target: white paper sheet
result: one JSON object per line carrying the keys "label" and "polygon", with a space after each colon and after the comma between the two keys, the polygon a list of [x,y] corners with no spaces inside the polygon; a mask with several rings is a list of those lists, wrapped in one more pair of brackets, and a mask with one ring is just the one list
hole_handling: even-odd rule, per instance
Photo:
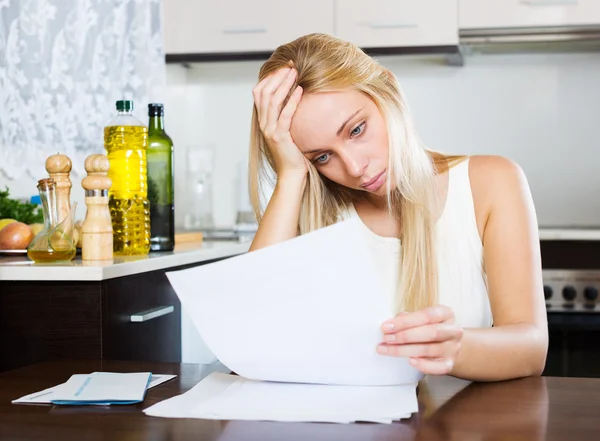
{"label": "white paper sheet", "polygon": [[79,376],[73,376],[56,392],[52,402],[56,404],[113,404],[138,402],[143,401],[146,390],[151,378],[151,372],[119,373],[95,372],[83,377]]}
{"label": "white paper sheet", "polygon": [[[224,392],[227,387],[233,382],[227,381],[222,378],[211,374],[197,384],[191,389],[184,393],[162,401],[144,410],[147,415],[169,418],[191,418],[190,411],[201,403],[214,397]],[[205,381],[207,378],[211,378],[211,380]]]}
{"label": "white paper sheet", "polygon": [[287,382],[375,386],[413,384],[423,377],[420,372],[409,365],[407,359],[379,355],[375,349],[382,340],[381,323],[393,316],[393,300],[390,293],[384,293],[357,220],[351,219],[266,248],[214,263],[167,274],[169,280],[206,344],[222,363],[238,374],[248,379]]}
{"label": "white paper sheet", "polygon": [[216,419],[225,420],[261,420],[291,422],[326,422],[337,423],[366,422],[387,423],[409,417],[419,410],[416,395],[416,384],[393,386],[351,386],[266,382],[250,380],[241,377],[219,373],[213,373],[204,379],[191,390],[185,394],[163,401],[143,411],[148,415],[160,417]]}
{"label": "white paper sheet", "polygon": [[[67,383],[63,383],[44,390],[29,394],[17,399],[11,401],[14,404],[52,404],[52,400],[59,396],[61,389]],[[152,374],[151,382],[148,385],[148,389],[152,388],[176,377],[176,375],[156,374]],[[90,374],[75,374],[70,378],[85,378]]]}

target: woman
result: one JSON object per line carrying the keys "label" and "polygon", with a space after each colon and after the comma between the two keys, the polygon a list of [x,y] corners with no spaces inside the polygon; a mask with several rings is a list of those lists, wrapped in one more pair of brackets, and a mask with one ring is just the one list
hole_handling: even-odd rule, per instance
{"label": "woman", "polygon": [[[536,215],[528,185],[520,168],[510,160],[494,156],[448,156],[425,149],[416,133],[396,77],[352,44],[327,35],[311,34],[279,47],[260,70],[259,81],[253,90],[254,102],[250,156],[251,199],[260,225],[250,249],[256,250],[353,216],[360,220],[385,284],[396,293],[398,315],[381,324],[382,342],[375,350],[385,356],[408,357],[412,365],[426,374],[446,374],[477,381],[493,381],[541,374],[545,364],[548,339]],[[260,203],[264,184],[274,172],[276,177],[273,193],[264,211]]]}

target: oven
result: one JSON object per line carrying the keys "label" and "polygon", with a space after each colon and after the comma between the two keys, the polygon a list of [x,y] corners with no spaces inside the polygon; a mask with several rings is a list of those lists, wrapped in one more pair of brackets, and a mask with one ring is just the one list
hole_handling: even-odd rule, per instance
{"label": "oven", "polygon": [[586,233],[582,238],[565,240],[553,239],[541,239],[543,278],[550,339],[548,355],[544,375],[571,377],[600,377],[600,240],[596,240]]}

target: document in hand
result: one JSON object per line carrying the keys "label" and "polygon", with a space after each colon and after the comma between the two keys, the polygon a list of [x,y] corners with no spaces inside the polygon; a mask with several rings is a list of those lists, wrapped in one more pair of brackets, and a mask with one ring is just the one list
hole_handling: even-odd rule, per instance
{"label": "document in hand", "polygon": [[382,341],[381,323],[393,316],[393,293],[384,292],[358,221],[352,219],[255,251],[214,263],[179,271],[167,273],[167,277],[206,344],[221,362],[239,375],[251,380],[361,386],[384,386],[414,384],[423,376],[410,365],[407,359],[380,355],[376,351],[377,344]]}
{"label": "document in hand", "polygon": [[393,293],[384,292],[361,229],[356,220],[349,220],[269,247],[215,263],[167,274],[168,279],[206,344],[219,360],[240,376],[213,373],[186,393],[157,404],[145,410],[148,415],[166,417],[287,421],[314,421],[343,423],[365,421],[386,423],[409,416],[418,410],[415,385],[423,376],[404,359],[379,355],[375,349],[382,339],[381,323],[393,316]]}

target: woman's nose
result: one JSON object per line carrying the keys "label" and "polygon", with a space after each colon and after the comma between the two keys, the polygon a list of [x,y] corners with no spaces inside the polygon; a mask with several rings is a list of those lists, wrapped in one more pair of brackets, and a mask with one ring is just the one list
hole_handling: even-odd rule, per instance
{"label": "woman's nose", "polygon": [[368,161],[366,159],[359,156],[347,155],[344,159],[345,164],[347,171],[351,176],[355,177],[359,177],[363,175],[368,165]]}

